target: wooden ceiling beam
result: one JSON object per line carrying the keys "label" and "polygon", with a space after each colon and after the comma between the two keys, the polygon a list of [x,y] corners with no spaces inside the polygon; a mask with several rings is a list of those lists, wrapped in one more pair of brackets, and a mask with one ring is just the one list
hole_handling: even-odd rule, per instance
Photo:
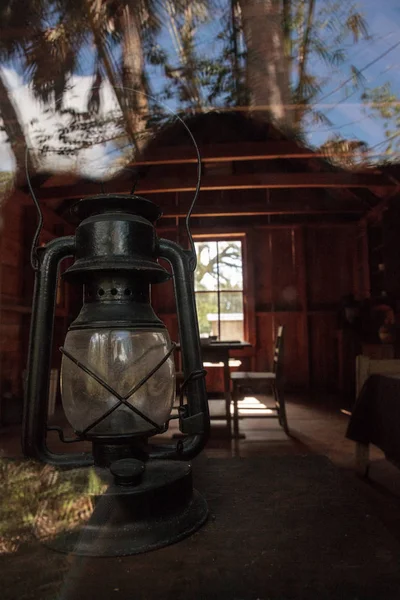
{"label": "wooden ceiling beam", "polygon": [[[356,209],[344,209],[342,208],[322,209],[307,207],[302,208],[293,204],[282,207],[270,208],[272,207],[263,207],[259,205],[249,205],[235,206],[231,204],[202,206],[199,204],[192,213],[192,217],[227,217],[244,216],[303,215],[332,215],[336,214],[347,215],[361,215],[363,211]],[[187,208],[173,207],[164,207],[163,212],[163,218],[185,218],[187,213]]]}
{"label": "wooden ceiling beam", "polygon": [[[340,206],[332,206],[332,208],[320,208],[315,201],[312,206],[304,202],[302,206],[298,205],[301,203],[287,202],[283,204],[275,203],[275,206],[258,203],[240,204],[236,203],[212,204],[204,204],[198,202],[192,214],[193,217],[218,217],[275,215],[355,215],[361,217],[364,211],[361,208]],[[188,202],[177,205],[162,205],[163,218],[182,218],[186,217],[189,206]],[[68,201],[64,201],[63,206],[63,211],[66,212],[68,208]]]}
{"label": "wooden ceiling beam", "polygon": [[[310,173],[304,172],[302,173],[276,173],[254,174],[223,176],[205,176],[202,180],[201,190],[207,191],[249,190],[256,189],[343,188],[368,188],[376,186],[390,190],[394,188],[395,184],[382,175],[367,173],[335,172],[320,172]],[[186,178],[165,178],[154,180],[150,178],[139,181],[135,191],[139,194],[155,194],[183,192],[191,192],[195,190],[195,181],[188,182]],[[77,184],[45,188],[41,188],[38,193],[39,199],[81,198],[86,196],[99,194],[99,183],[83,183]],[[131,181],[121,181],[107,182],[107,190],[111,193],[129,193],[132,185]]]}
{"label": "wooden ceiling beam", "polygon": [[[294,140],[272,140],[267,142],[219,143],[199,146],[202,163],[213,162],[250,161],[288,159],[301,159],[322,158],[327,160],[331,157],[336,157],[335,153],[318,152],[299,146]],[[194,146],[182,146],[160,147],[150,151],[147,157],[145,153],[132,163],[133,167],[140,166],[184,164],[192,164],[197,162]],[[355,153],[341,153],[336,155],[342,158],[353,157]]]}
{"label": "wooden ceiling beam", "polygon": [[[273,173],[220,176],[205,176],[202,180],[201,189],[213,191],[249,189],[332,188],[369,188],[373,186],[377,186],[390,189],[394,187],[394,183],[381,175],[365,173],[337,172],[316,172],[286,173],[279,172]],[[155,193],[194,191],[195,187],[194,182],[188,183],[176,178],[165,178],[158,182],[149,179],[138,183],[138,192]]]}

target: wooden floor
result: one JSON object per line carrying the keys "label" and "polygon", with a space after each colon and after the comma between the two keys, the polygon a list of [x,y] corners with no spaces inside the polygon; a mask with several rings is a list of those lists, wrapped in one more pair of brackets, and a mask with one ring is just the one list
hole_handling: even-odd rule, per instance
{"label": "wooden floor", "polygon": [[[336,465],[343,469],[349,477],[356,479],[363,492],[368,498],[377,514],[400,540],[400,471],[386,461],[382,452],[375,448],[370,449],[372,462],[368,481],[357,477],[354,470],[354,443],[344,437],[349,417],[340,412],[341,400],[337,397],[317,394],[312,396],[288,396],[287,401],[287,412],[291,436],[287,437],[275,419],[252,419],[240,418],[240,431],[247,437],[238,441],[228,440],[224,434],[224,421],[212,421],[212,430],[211,437],[203,454],[209,458],[217,458],[271,456],[298,455],[316,454],[325,455]],[[19,426],[0,429],[0,457],[14,457],[21,456]],[[210,405],[211,415],[223,415],[224,403],[220,401],[212,401]],[[65,447],[52,437],[50,446],[56,451],[65,451]],[[257,399],[262,403],[268,404],[271,400],[260,395]],[[174,425],[168,433],[159,438],[170,438],[174,431]],[[67,450],[73,450],[70,444]]]}
{"label": "wooden floor", "polygon": [[[217,420],[211,422],[211,437],[204,452],[210,458],[214,457],[219,458],[302,454],[321,454],[326,456],[337,466],[348,469],[354,469],[354,443],[346,439],[345,434],[349,417],[340,410],[341,401],[338,396],[316,395],[310,396],[291,395],[286,400],[290,437],[286,435],[276,419],[253,418],[245,419],[245,404],[240,411],[240,433],[246,436],[238,441],[229,441],[224,434],[225,421]],[[224,413],[224,402],[212,400],[210,404],[211,417],[216,416],[220,418]],[[272,398],[260,395],[253,399],[262,406],[273,406]],[[173,420],[169,432],[158,439],[169,439],[178,427]],[[373,462],[384,458],[382,453],[377,449],[372,449],[371,455]]]}
{"label": "wooden floor", "polygon": [[[305,497],[313,499],[313,492],[304,490],[304,480],[299,464],[304,461],[325,461],[309,454],[327,456],[340,470],[354,492],[344,504],[337,498],[327,510],[331,510],[328,524],[334,534],[336,523],[345,521],[345,529],[354,529],[353,539],[359,540],[362,546],[370,546],[373,558],[377,543],[391,533],[397,544],[400,540],[400,471],[388,463],[377,449],[371,450],[372,466],[368,480],[357,477],[354,470],[354,444],[345,438],[348,417],[340,412],[341,403],[339,398],[317,395],[313,397],[289,397],[286,405],[291,436],[287,437],[275,419],[240,419],[240,429],[247,437],[236,442],[227,439],[223,436],[224,422],[213,422],[211,438],[205,450],[199,458],[194,472],[195,484],[201,485],[201,479],[208,469],[217,469],[223,463],[232,464],[232,470],[223,465],[224,471],[230,477],[229,488],[232,492],[231,497],[235,498],[242,488],[240,482],[253,468],[253,479],[261,472],[270,476],[260,479],[266,491],[274,490],[279,498],[279,477],[287,470],[301,481],[297,488],[304,491]],[[0,570],[3,588],[0,596],[6,600],[13,600],[17,597],[26,600],[51,600],[56,597],[74,600],[111,597],[134,597],[148,599],[148,595],[131,596],[133,566],[141,564],[137,558],[113,559],[112,576],[104,569],[102,559],[74,561],[35,542],[34,546],[26,543],[13,553],[0,554]],[[19,426],[0,429],[0,458],[14,458],[21,456]],[[170,562],[150,561],[150,565],[163,565],[175,582],[182,556],[178,553],[184,546],[177,546],[170,552],[159,550],[159,557],[166,556]],[[211,550],[215,550],[216,541],[212,534],[212,520],[209,529],[210,545],[207,549],[205,563],[213,574],[214,564],[208,565]],[[306,575],[307,560],[304,572],[300,569],[305,585],[315,578],[315,567]],[[223,402],[211,402],[211,414],[223,414]],[[274,597],[307,598],[302,584],[294,596],[283,595]],[[298,507],[299,495],[294,506],[289,503],[287,513],[289,521]],[[332,571],[330,562],[319,579],[324,580]],[[165,573],[161,568],[158,578],[150,571],[151,576],[158,581],[164,581]],[[321,482],[331,467],[327,462],[321,474]],[[322,598],[337,598],[337,584],[333,596],[318,594]],[[53,449],[59,451],[65,449],[52,440]],[[370,521],[375,523],[376,537],[373,530],[366,527]],[[357,541],[354,546],[355,556],[359,556],[360,548]],[[379,596],[367,594],[356,597],[372,599]],[[237,596],[219,594],[219,598],[232,598]],[[271,400],[259,396],[259,402],[265,403]],[[374,570],[364,566],[374,579]],[[62,584],[62,596],[57,596],[60,586],[60,580]],[[397,587],[394,596],[382,594],[382,598],[396,597]],[[343,592],[342,598],[356,598]],[[377,556],[381,562],[386,560],[385,556]],[[223,581],[218,571],[217,583]],[[367,577],[359,582],[366,586]],[[223,514],[216,521],[222,524]],[[196,543],[189,537],[188,545]],[[287,570],[282,581],[287,581]],[[195,598],[188,593],[184,598]],[[353,569],[352,558],[347,557]],[[177,595],[157,596],[171,598]],[[174,430],[162,438],[170,437]],[[242,457],[243,461],[237,461],[235,457]],[[78,582],[81,594],[77,595]],[[347,576],[353,572],[347,568]],[[129,594],[124,594],[124,589],[129,590]],[[7,499],[2,506],[7,507]]]}

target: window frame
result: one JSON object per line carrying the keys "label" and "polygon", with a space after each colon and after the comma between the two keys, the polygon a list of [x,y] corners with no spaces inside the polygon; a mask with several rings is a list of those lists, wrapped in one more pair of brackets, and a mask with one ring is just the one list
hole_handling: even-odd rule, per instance
{"label": "window frame", "polygon": [[[193,235],[194,242],[212,242],[235,241],[241,241],[242,259],[242,276],[243,282],[241,291],[243,300],[243,339],[239,341],[249,341],[249,312],[248,301],[249,287],[247,263],[247,235],[243,232],[239,232],[231,233],[226,232],[222,233],[208,234],[197,233]],[[218,290],[214,290],[218,298],[218,330],[220,334],[220,297],[221,291],[218,285]],[[203,291],[195,291],[195,295],[205,293],[213,293],[205,290]],[[240,290],[222,290],[222,292],[237,292]]]}

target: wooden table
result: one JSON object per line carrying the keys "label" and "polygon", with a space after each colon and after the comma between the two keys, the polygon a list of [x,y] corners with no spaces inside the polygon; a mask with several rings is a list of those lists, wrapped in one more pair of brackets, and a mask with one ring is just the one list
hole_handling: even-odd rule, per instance
{"label": "wooden table", "polygon": [[[203,356],[203,362],[223,363],[224,398],[225,400],[225,415],[227,431],[229,437],[232,437],[232,429],[231,406],[232,400],[231,389],[230,366],[229,367],[230,353],[233,350],[239,350],[251,347],[251,344],[247,342],[233,341],[215,341],[217,342],[205,343],[201,343],[201,345]],[[180,345],[178,344],[177,348],[180,349]]]}
{"label": "wooden table", "polygon": [[59,598],[66,600],[255,600],[398,600],[400,585],[400,544],[375,514],[365,498],[364,484],[353,477],[341,473],[327,458],[316,456],[266,456],[244,459],[206,459],[201,455],[194,466],[194,485],[206,497],[210,512],[210,519],[197,533],[179,543],[147,554],[122,558],[80,558],[61,555],[35,543],[19,551],[2,556],[2,600],[43,600]]}

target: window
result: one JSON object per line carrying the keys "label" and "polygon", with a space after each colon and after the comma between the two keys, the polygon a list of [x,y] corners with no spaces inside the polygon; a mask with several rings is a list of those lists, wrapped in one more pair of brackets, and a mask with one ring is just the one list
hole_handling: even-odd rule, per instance
{"label": "window", "polygon": [[229,240],[195,241],[198,264],[195,276],[195,287],[200,333],[203,337],[210,335],[217,336],[218,340],[244,340],[243,287],[243,272],[242,241],[230,239]]}

